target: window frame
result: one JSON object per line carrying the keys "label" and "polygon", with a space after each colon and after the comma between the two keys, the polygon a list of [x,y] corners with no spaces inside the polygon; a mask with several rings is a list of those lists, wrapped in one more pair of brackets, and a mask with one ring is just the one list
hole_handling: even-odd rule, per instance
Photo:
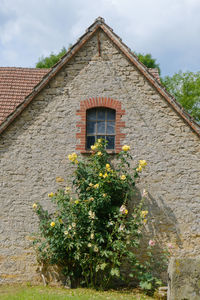
{"label": "window frame", "polygon": [[[112,109],[114,108],[102,107],[93,107],[95,108],[91,108],[86,111],[86,150],[90,150],[92,143],[88,148],[88,137],[94,137],[94,143],[96,142],[98,138],[103,138],[106,140],[108,136],[113,137],[114,137],[114,143],[113,141],[114,147],[112,148],[107,148],[107,150],[115,150],[116,130],[116,110]],[[105,129],[104,133],[102,132],[98,132],[98,123],[99,123],[102,122],[105,124]],[[94,133],[88,133],[88,124],[94,123],[95,131]],[[112,133],[108,133],[108,124],[114,123],[114,132]],[[99,113],[102,109],[102,112],[104,109],[105,113],[105,117],[103,118],[99,117]],[[89,119],[89,113],[93,111],[95,111],[95,118],[93,118]],[[113,119],[109,119],[108,113],[109,111],[113,113],[114,117]]]}
{"label": "window frame", "polygon": [[100,107],[109,108],[115,110],[115,149],[110,150],[108,149],[108,153],[118,153],[121,151],[122,147],[122,142],[126,135],[122,132],[121,131],[125,126],[125,122],[121,120],[124,115],[125,115],[125,111],[126,110],[122,109],[122,105],[120,101],[105,97],[97,97],[95,98],[91,98],[81,101],[80,102],[80,107],[76,112],[76,116],[80,117],[77,120],[76,126],[78,130],[77,134],[76,132],[76,137],[77,141],[76,150],[83,154],[85,153],[87,154],[91,153],[91,150],[86,148],[86,129],[87,115],[87,111],[91,108],[96,108]]}

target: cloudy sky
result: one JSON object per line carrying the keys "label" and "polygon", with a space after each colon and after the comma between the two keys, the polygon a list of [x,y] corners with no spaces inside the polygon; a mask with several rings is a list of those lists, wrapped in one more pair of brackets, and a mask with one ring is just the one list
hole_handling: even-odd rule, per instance
{"label": "cloudy sky", "polygon": [[160,65],[162,75],[172,75],[180,70],[200,71],[200,0],[92,0],[0,0],[0,66],[11,66],[34,67],[39,57],[48,55],[52,52],[56,53],[64,46],[67,48],[69,44],[75,43],[79,36],[83,34],[86,28],[91,25],[98,16],[102,16],[106,22],[122,39],[133,51],[145,53],[151,53]]}

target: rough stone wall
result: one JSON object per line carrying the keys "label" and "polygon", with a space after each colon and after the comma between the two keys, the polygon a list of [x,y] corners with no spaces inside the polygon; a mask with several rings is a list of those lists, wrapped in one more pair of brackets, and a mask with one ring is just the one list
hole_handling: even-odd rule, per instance
{"label": "rough stone wall", "polygon": [[196,257],[194,258],[172,258],[170,261],[168,271],[169,282],[168,283],[168,295],[167,300],[200,300],[200,257]]}
{"label": "rough stone wall", "polygon": [[0,244],[0,283],[28,281],[35,282],[41,278],[36,272],[37,265],[33,250],[31,247],[32,233],[37,230],[37,219],[32,210],[32,204],[39,199],[46,207],[50,206],[46,194],[57,189],[58,185],[55,181],[57,175],[68,179],[72,171],[67,162],[67,155],[73,151],[78,143],[76,139],[76,123],[79,119],[75,112],[79,109],[80,101],[93,97],[110,97],[120,101],[126,113],[122,118],[126,125],[122,131],[127,135],[123,144],[129,144],[136,161],[140,159],[147,159],[148,166],[141,176],[141,182],[137,188],[146,188],[149,193],[147,206],[149,210],[150,220],[146,230],[163,243],[172,242],[175,246],[176,254],[192,256],[200,253],[200,226],[199,222],[200,212],[199,202],[200,154],[199,138],[192,131],[145,79],[114,46],[104,33],[100,31],[101,57],[98,52],[97,36],[95,34],[59,73],[3,133],[0,138],[0,197],[1,201],[0,224],[1,239]]}

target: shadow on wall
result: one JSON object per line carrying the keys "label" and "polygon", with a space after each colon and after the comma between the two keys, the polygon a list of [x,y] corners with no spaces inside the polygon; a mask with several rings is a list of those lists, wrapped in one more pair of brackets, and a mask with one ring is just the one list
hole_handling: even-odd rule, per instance
{"label": "shadow on wall", "polygon": [[167,206],[164,199],[160,196],[158,196],[158,201],[157,201],[153,198],[151,194],[148,194],[148,198],[146,204],[148,208],[149,214],[149,219],[148,226],[149,230],[155,234],[155,236],[158,236],[159,240],[163,239],[162,240],[167,242],[171,242],[171,239],[181,249],[183,245],[181,239],[180,231],[178,227],[178,223],[176,218],[172,210],[169,206]]}
{"label": "shadow on wall", "polygon": [[[143,237],[141,241],[141,246],[139,249],[138,254],[142,261],[144,261],[148,258],[146,246],[147,246],[150,240],[154,240],[156,243],[154,247],[152,247],[152,270],[155,276],[162,279],[165,284],[167,281],[168,256],[166,256],[167,244],[172,241],[180,248],[182,248],[182,242],[180,236],[180,232],[178,227],[177,220],[171,208],[167,206],[163,198],[159,196],[158,200],[154,199],[151,194],[149,194],[144,201],[144,209],[148,210],[147,223],[144,228]],[[128,208],[131,213],[134,208],[134,206],[138,205],[142,199],[141,191],[137,188],[135,188],[131,203],[128,204]]]}
{"label": "shadow on wall", "polygon": [[[148,221],[145,227],[146,228],[145,232],[149,238],[157,240],[159,244],[164,244],[161,242],[165,241],[167,243],[172,241],[177,244],[179,248],[182,248],[182,244],[180,232],[177,220],[171,208],[167,206],[164,199],[159,195],[157,201],[149,192],[148,195],[145,199],[144,203],[144,207],[148,212]],[[137,188],[135,188],[134,194],[131,202],[131,206],[129,203],[129,209],[132,210],[132,203],[136,204],[136,205],[140,203],[142,199],[141,191]]]}

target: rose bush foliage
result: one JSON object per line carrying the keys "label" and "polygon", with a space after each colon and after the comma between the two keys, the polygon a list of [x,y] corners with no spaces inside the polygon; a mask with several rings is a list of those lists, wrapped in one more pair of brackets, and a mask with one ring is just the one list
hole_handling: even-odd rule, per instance
{"label": "rose bush foliage", "polygon": [[[139,174],[146,165],[146,161],[142,160],[132,169],[130,165],[130,161],[132,157],[129,153],[130,147],[126,145],[123,146],[122,150],[117,156],[113,165],[110,161],[110,156],[107,152],[104,140],[99,140],[92,148],[92,154],[87,159],[79,160],[76,153],[70,154],[68,158],[75,167],[74,178],[72,184],[64,189],[60,189],[55,193],[51,192],[48,196],[55,203],[57,208],[55,212],[51,214],[47,211],[38,203],[34,203],[33,207],[39,218],[39,236],[35,241],[37,248],[38,259],[40,263],[59,265],[64,275],[71,280],[72,284],[106,289],[114,278],[119,278],[127,283],[128,280],[132,280],[145,289],[150,289],[160,283],[150,272],[151,266],[150,262],[151,256],[151,245],[147,245],[149,256],[146,256],[146,262],[140,263],[138,256],[143,227],[147,220],[148,211],[144,210],[142,202],[128,211],[127,206],[133,196],[135,184],[135,179],[139,177]],[[129,274],[124,278],[121,266],[127,263],[129,266]],[[64,181],[59,178],[59,182]]]}

